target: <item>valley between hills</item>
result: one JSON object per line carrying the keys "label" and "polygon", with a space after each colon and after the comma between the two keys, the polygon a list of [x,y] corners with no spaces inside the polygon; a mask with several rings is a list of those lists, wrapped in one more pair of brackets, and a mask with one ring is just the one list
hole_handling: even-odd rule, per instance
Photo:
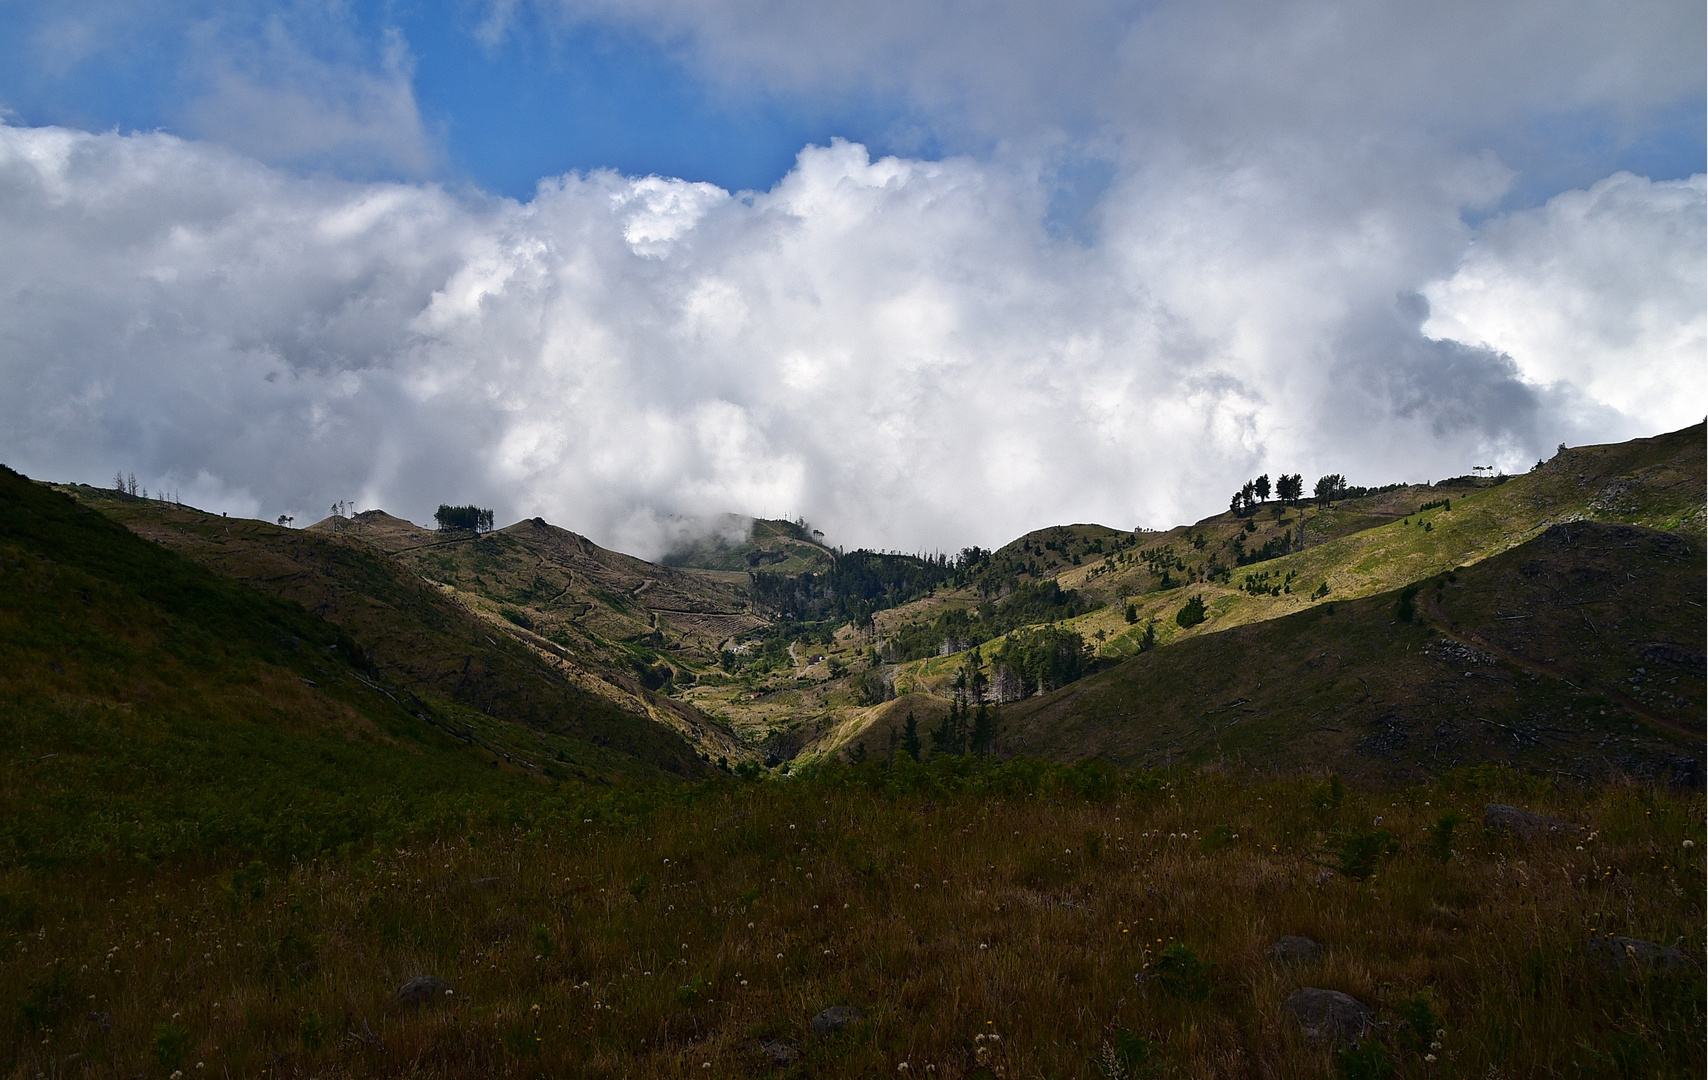
{"label": "valley between hills", "polygon": [[[411,689],[429,688],[500,720],[542,723],[556,686],[682,739],[703,764],[775,768],[894,755],[911,715],[921,752],[970,747],[973,708],[992,705],[979,752],[1134,764],[1234,762],[1273,770],[1327,766],[1358,777],[1418,778],[1458,764],[1491,761],[1571,773],[1700,776],[1702,708],[1703,428],[1648,439],[1567,450],[1521,477],[1470,476],[1329,498],[1269,502],[1161,532],[1078,525],[1040,529],[991,552],[969,549],[951,559],[832,549],[804,523],[751,521],[744,540],[702,540],[649,564],[534,517],[488,532],[428,530],[376,510],[328,518],[299,531],[80,486],[61,489],[138,534],[217,572],[302,606],[364,641],[382,673]],[[1059,654],[1045,669],[1026,672],[1025,646]]]}
{"label": "valley between hills", "polygon": [[1654,438],[1566,449],[1528,473],[1359,490],[1327,477],[1319,496],[1266,500],[1255,483],[1222,514],[1163,532],[1065,524],[950,557],[840,550],[801,521],[749,521],[647,563],[535,517],[495,529],[426,529],[374,509],[292,528],[0,469],[0,1072],[8,1077],[871,1077],[1311,1077],[1701,1076],[1708,1023],[1704,994],[1705,432],[1700,425]]}

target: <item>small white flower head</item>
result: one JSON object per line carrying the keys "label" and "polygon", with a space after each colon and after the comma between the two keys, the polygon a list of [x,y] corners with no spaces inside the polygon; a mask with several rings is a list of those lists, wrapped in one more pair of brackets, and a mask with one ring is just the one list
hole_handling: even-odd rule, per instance
{"label": "small white flower head", "polygon": [[1682,846],[1687,849],[1695,847],[1694,841],[1690,839],[1686,839],[1682,841]]}

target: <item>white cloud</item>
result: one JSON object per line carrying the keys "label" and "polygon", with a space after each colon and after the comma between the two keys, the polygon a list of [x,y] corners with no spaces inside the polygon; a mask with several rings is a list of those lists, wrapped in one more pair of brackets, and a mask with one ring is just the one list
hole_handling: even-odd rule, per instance
{"label": "white cloud", "polygon": [[1543,206],[1497,217],[1485,223],[1455,274],[1424,289],[1432,313],[1423,328],[1428,335],[1482,345],[1509,354],[1527,380],[1541,384],[1564,383],[1629,416],[1640,431],[1670,430],[1701,420],[1708,409],[1708,274],[1704,254],[1708,249],[1708,176],[1658,183],[1622,172],[1583,190],[1562,193]]}
{"label": "white cloud", "polygon": [[1172,170],[1122,181],[1099,249],[1052,238],[1035,176],[970,160],[872,160],[853,143],[808,150],[774,191],[735,198],[708,186],[595,172],[551,180],[530,203],[461,201],[432,186],[300,180],[233,153],[166,137],[0,127],[0,341],[0,455],[33,474],[101,481],[122,467],[155,488],[181,488],[237,511],[311,519],[341,497],[426,519],[437,502],[478,499],[510,517],[539,514],[628,549],[653,554],[684,520],[726,512],[807,515],[839,541],[908,548],[1001,542],[1028,528],[1064,520],[1165,524],[1219,510],[1226,491],[1257,470],[1345,471],[1364,481],[1440,475],[1502,453],[1516,463],[1617,420],[1571,377],[1540,391],[1492,352],[1424,338],[1422,304],[1403,299],[1427,266],[1443,277],[1468,239],[1451,207],[1500,178],[1483,176],[1338,218],[1324,205],[1310,213],[1252,173],[1235,186]]}

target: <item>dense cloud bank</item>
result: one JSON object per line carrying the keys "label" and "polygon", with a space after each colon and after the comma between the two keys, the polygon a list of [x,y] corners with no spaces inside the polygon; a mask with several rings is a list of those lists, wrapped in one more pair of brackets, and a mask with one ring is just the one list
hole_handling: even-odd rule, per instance
{"label": "dense cloud bank", "polygon": [[310,520],[339,498],[428,520],[438,502],[480,501],[506,520],[537,514],[640,554],[654,554],[682,521],[726,512],[805,515],[837,541],[908,549],[996,543],[1051,521],[1165,525],[1219,511],[1239,481],[1259,471],[1344,472],[1357,483],[1438,477],[1488,463],[1523,469],[1556,445],[1653,433],[1699,420],[1704,412],[1704,178],[1657,184],[1624,174],[1470,229],[1460,213],[1498,200],[1511,175],[1487,157],[1422,170],[1391,146],[1312,159],[1252,149],[1236,170],[1163,154],[1115,172],[1089,243],[1051,226],[1051,186],[1037,158],[874,160],[857,144],[810,148],[770,192],[733,194],[709,185],[597,172],[550,179],[524,204],[416,185],[301,179],[225,149],[163,136],[0,126],[0,459],[35,475],[100,482],[119,469],[213,509]]}

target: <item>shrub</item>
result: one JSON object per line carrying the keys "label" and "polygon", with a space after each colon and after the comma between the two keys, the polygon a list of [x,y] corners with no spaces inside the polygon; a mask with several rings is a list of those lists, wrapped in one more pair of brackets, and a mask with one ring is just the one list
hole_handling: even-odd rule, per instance
{"label": "shrub", "polygon": [[1161,1075],[1162,1067],[1160,1047],[1152,1040],[1123,1027],[1116,1027],[1108,1040],[1104,1042],[1098,1064],[1108,1080],[1140,1080]]}
{"label": "shrub", "polygon": [[1337,1074],[1345,1080],[1387,1080],[1395,1071],[1393,1060],[1384,1046],[1376,1041],[1341,1050],[1336,1057]]}
{"label": "shrub", "polygon": [[1211,977],[1213,964],[1202,959],[1187,945],[1176,942],[1165,947],[1153,966],[1152,975],[1163,991],[1171,997],[1188,1001],[1200,1001],[1208,997],[1212,988]]}
{"label": "shrub", "polygon": [[1393,836],[1388,830],[1379,828],[1367,831],[1357,831],[1343,835],[1336,856],[1336,869],[1345,876],[1357,880],[1364,880],[1374,873],[1380,860],[1394,851],[1397,846]]}
{"label": "shrub", "polygon": [[1338,808],[1344,800],[1346,793],[1346,788],[1337,773],[1332,775],[1314,788],[1311,795],[1311,804],[1319,809],[1331,809]]}
{"label": "shrub", "polygon": [[1435,858],[1442,861],[1450,859],[1452,855],[1452,844],[1456,827],[1464,821],[1463,816],[1455,810],[1448,810],[1440,815],[1428,829],[1428,838],[1427,850]]}
{"label": "shrub", "polygon": [[1207,616],[1202,596],[1196,594],[1186,602],[1175,617],[1178,625],[1184,629],[1204,622]]}
{"label": "shrub", "polygon": [[1437,1031],[1441,1029],[1442,1021],[1425,992],[1420,992],[1401,1002],[1398,1008],[1401,1023],[1395,1035],[1401,1047],[1420,1056],[1430,1052]]}

